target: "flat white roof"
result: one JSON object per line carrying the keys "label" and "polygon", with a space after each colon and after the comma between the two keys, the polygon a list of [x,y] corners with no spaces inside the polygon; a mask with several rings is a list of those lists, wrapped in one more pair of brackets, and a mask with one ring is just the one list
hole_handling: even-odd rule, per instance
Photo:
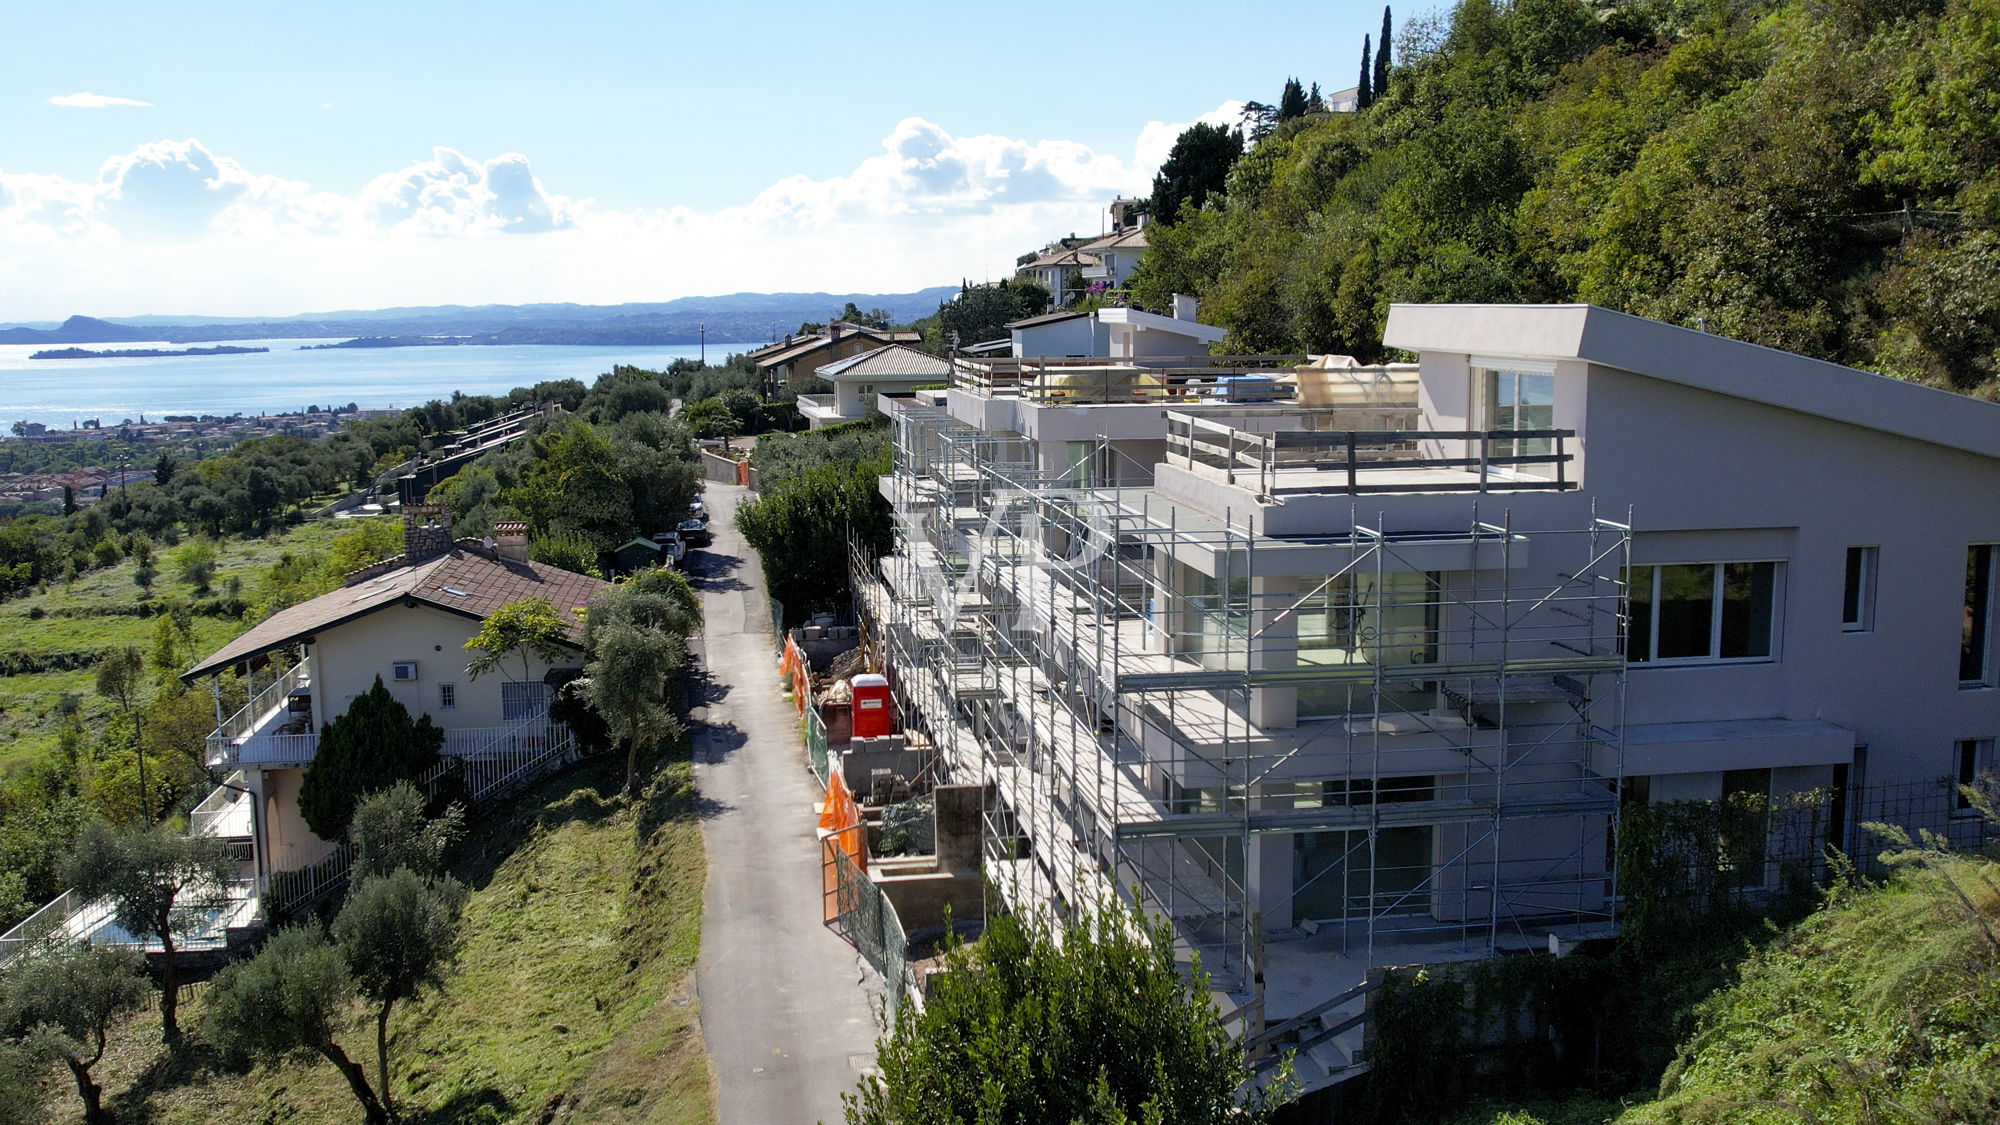
{"label": "flat white roof", "polygon": [[1180,319],[1123,307],[1108,307],[1097,310],[1096,315],[1102,324],[1128,324],[1148,330],[1172,332],[1210,344],[1218,342],[1226,335],[1225,330],[1190,320]]}
{"label": "flat white roof", "polygon": [[2000,458],[2000,405],[1742,341],[1590,305],[1394,304],[1383,337],[1387,346],[1409,350],[1534,359],[1573,359],[1994,458]]}

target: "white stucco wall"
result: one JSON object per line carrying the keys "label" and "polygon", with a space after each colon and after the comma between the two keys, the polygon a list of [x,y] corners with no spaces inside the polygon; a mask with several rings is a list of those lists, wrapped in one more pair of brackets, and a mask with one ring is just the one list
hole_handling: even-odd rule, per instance
{"label": "white stucco wall", "polygon": [[1107,335],[1103,326],[1090,316],[1078,316],[1069,319],[1010,330],[1014,357],[1029,358],[1048,356],[1063,357],[1088,357],[1108,355]]}
{"label": "white stucco wall", "polygon": [[[476,653],[462,647],[479,630],[477,621],[419,604],[412,607],[398,604],[318,634],[309,649],[313,662],[313,705],[316,726],[343,713],[353,698],[369,689],[378,674],[387,690],[415,716],[429,714],[440,727],[452,730],[502,725],[501,685],[504,680],[523,678],[519,655],[508,655],[502,668],[473,682],[464,669]],[[418,663],[418,679],[398,684],[393,678],[393,663],[409,659]],[[457,708],[446,712],[439,707],[439,684],[450,682],[456,686]],[[538,681],[551,666],[530,656],[528,678]],[[575,667],[581,664],[580,656],[554,667]]]}

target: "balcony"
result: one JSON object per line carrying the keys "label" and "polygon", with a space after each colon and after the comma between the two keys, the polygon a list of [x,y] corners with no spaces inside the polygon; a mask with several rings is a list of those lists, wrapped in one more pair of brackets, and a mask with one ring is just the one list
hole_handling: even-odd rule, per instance
{"label": "balcony", "polygon": [[[311,663],[308,658],[278,678],[209,736],[208,767],[217,770],[304,768],[314,760],[320,737],[309,710],[298,706],[298,701],[309,699]],[[499,726],[447,729],[441,755],[447,759],[472,760],[515,755],[551,742],[553,726],[546,712],[547,699],[541,697],[538,712],[516,722]],[[224,816],[221,807],[232,803],[223,800],[214,812],[218,819]]]}
{"label": "balcony", "polygon": [[[1413,425],[1366,429],[1343,428],[1355,408],[1333,411],[1291,411],[1233,417],[1168,412],[1167,463],[1203,477],[1249,489],[1261,496],[1389,493],[1572,490],[1578,486],[1569,473],[1575,431],[1558,429],[1462,431],[1424,430]],[[1315,422],[1315,428],[1289,424]]]}
{"label": "balcony", "polygon": [[311,731],[310,697],[311,659],[303,659],[267,686],[255,692],[243,708],[222,722],[208,738],[207,765],[211,770],[234,769],[245,765],[260,768],[282,768],[309,764],[318,739]]}

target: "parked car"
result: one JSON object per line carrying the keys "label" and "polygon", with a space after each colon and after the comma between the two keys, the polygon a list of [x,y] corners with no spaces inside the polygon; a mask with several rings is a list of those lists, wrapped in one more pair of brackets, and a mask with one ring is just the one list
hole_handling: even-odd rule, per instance
{"label": "parked car", "polygon": [[692,518],[701,519],[705,525],[709,518],[709,514],[702,499],[697,498],[690,504],[690,514]]}
{"label": "parked car", "polygon": [[676,531],[660,532],[652,537],[662,547],[664,562],[673,569],[684,569],[688,547],[683,538]]}
{"label": "parked car", "polygon": [[678,528],[679,535],[691,547],[702,547],[711,545],[713,538],[705,520],[698,518],[691,518],[682,522]]}

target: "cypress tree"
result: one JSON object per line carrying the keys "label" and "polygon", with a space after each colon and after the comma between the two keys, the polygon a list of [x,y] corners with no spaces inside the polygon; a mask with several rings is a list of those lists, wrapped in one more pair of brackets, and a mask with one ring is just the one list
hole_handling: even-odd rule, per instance
{"label": "cypress tree", "polygon": [[1369,38],[1365,35],[1361,61],[1356,100],[1357,109],[1367,109],[1373,102],[1371,51]]}
{"label": "cypress tree", "polygon": [[1391,61],[1391,43],[1392,27],[1390,6],[1385,5],[1382,24],[1373,67],[1372,97],[1378,99],[1386,94],[1389,81],[1389,69]]}

